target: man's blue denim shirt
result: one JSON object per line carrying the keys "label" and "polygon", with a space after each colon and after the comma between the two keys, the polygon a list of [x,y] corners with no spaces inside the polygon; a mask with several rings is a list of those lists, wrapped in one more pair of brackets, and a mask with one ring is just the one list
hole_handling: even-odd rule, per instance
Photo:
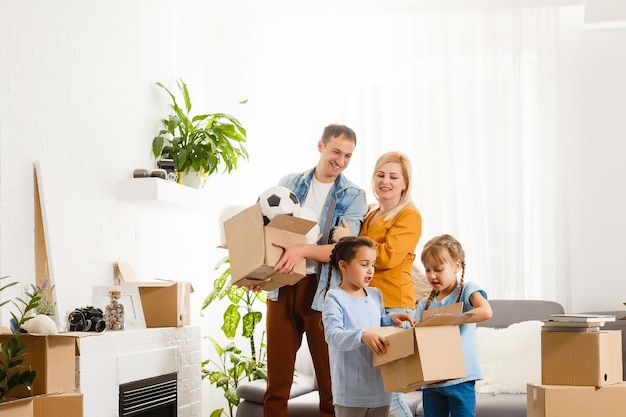
{"label": "man's blue denim shirt", "polygon": [[[362,222],[367,211],[367,205],[365,192],[347,179],[342,173],[336,179],[334,187],[329,194],[321,216],[319,225],[321,234],[329,237],[333,227],[342,224],[342,220],[346,220],[353,235],[357,236],[360,231]],[[290,174],[284,177],[279,181],[279,185],[291,189],[296,195],[300,202],[304,201],[309,190],[314,172],[314,168],[302,173]],[[318,283],[316,293],[311,307],[318,312],[322,310],[324,299],[324,292],[328,278],[329,263],[318,263]],[[337,287],[340,279],[337,271],[333,271],[331,279],[331,288]],[[274,301],[278,300],[279,289],[268,291],[267,298]],[[335,207],[330,221],[327,225],[328,209],[331,205],[333,198],[335,198]],[[329,239],[318,244],[334,243]]]}

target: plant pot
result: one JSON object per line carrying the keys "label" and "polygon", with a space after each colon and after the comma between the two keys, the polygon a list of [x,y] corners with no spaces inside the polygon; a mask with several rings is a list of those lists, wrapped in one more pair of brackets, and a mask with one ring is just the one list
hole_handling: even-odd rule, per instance
{"label": "plant pot", "polygon": [[201,189],[204,184],[204,180],[203,176],[199,173],[194,171],[184,172],[179,173],[180,178],[180,182],[184,185],[197,189]]}

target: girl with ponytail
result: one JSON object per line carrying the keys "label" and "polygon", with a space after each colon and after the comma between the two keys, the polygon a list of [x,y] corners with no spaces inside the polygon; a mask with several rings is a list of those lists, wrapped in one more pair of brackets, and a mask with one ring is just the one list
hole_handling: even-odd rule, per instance
{"label": "girl with ponytail", "polygon": [[[492,318],[492,311],[485,292],[475,283],[465,281],[465,254],[459,241],[452,236],[444,234],[433,238],[426,243],[422,251],[421,260],[425,268],[426,277],[433,288],[429,296],[419,301],[416,311],[416,321],[420,321],[425,310],[461,302],[463,306],[463,312],[470,316],[469,322],[460,326],[461,337],[467,377],[460,379],[422,386],[424,417],[474,417],[476,400],[475,389],[475,381],[483,378],[476,355],[476,323]],[[460,271],[461,278],[457,281],[457,275]]]}

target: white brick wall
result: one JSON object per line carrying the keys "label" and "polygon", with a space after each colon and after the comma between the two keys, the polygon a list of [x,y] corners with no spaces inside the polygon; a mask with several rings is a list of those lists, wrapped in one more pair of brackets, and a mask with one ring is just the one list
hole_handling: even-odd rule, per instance
{"label": "white brick wall", "polygon": [[117,331],[108,331],[100,334],[94,333],[80,338],[80,354],[77,359],[77,387],[84,396],[84,415],[91,417],[118,417],[119,384],[157,376],[177,371],[178,401],[178,417],[195,417],[202,414],[201,369],[201,343],[200,326],[187,326],[178,328],[157,328]]}

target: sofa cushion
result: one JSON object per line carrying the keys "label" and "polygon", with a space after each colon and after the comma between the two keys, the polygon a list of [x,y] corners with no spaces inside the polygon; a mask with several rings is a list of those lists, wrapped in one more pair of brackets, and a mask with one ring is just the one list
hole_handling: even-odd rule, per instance
{"label": "sofa cushion", "polygon": [[[237,388],[236,393],[241,399],[263,404],[263,399],[267,384],[265,380],[256,380],[240,384]],[[300,374],[294,377],[289,398],[292,399],[316,390],[315,387],[315,379],[312,375]]]}
{"label": "sofa cushion", "polygon": [[541,321],[532,320],[513,324],[508,327],[500,329],[482,327],[476,328],[477,356],[485,379],[476,382],[476,392],[496,394],[505,393],[526,393],[526,383],[541,383]]}

